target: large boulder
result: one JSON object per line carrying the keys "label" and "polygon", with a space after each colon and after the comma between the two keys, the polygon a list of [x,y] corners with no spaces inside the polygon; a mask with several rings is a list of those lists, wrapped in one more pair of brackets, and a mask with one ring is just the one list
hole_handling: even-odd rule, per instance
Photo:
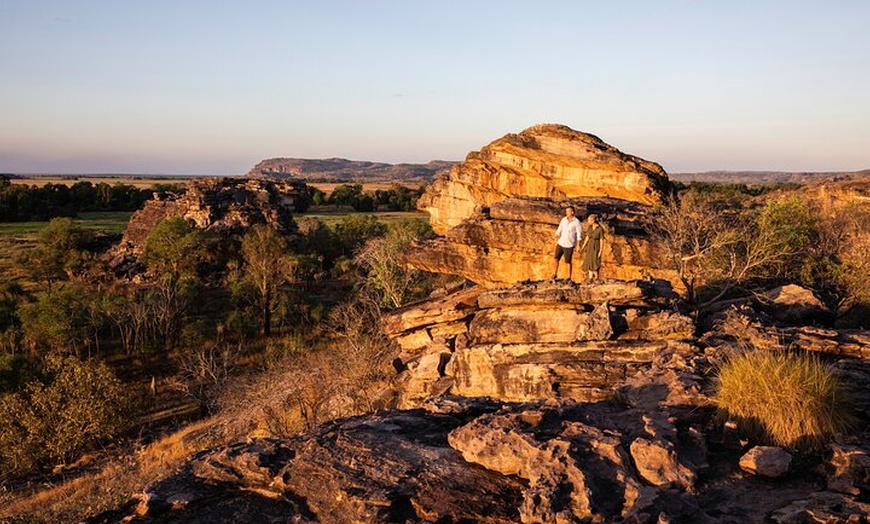
{"label": "large boulder", "polygon": [[511,197],[539,197],[558,201],[579,197],[607,197],[650,205],[660,203],[669,189],[668,176],[658,164],[623,153],[595,136],[555,124],[543,124],[531,127],[518,134],[509,134],[468,155],[464,162],[455,166],[446,174],[440,175],[419,201],[418,207],[430,213],[433,229],[440,235],[472,215],[478,206],[489,206]]}
{"label": "large boulder", "polygon": [[[540,280],[551,276],[553,268],[554,232],[564,214],[563,207],[572,205],[581,221],[591,213],[597,214],[605,230],[601,275],[607,278],[632,279],[651,277],[667,279],[680,285],[664,246],[650,237],[645,224],[653,207],[666,201],[672,188],[664,170],[657,164],[623,153],[594,136],[559,125],[545,124],[531,127],[518,134],[509,134],[468,155],[467,159],[436,179],[418,202],[418,208],[429,213],[432,227],[441,237],[418,244],[403,254],[406,265],[431,272],[459,275],[487,287],[499,287],[526,280]],[[578,266],[571,277],[580,282],[583,276]],[[577,267],[581,257],[578,253],[575,259]]]}
{"label": "large boulder", "polygon": [[[459,275],[486,287],[501,287],[527,280],[541,280],[551,277],[553,269],[554,233],[564,213],[562,206],[571,204],[580,218],[592,213],[598,214],[605,230],[601,273],[602,277],[627,280],[649,277],[663,278],[679,285],[677,273],[672,270],[665,246],[649,237],[645,224],[651,208],[636,203],[602,198],[561,201],[514,197],[497,202],[483,212],[475,213],[447,231],[444,236],[416,244],[403,254],[404,261],[410,266],[431,272]],[[573,279],[579,282],[585,278],[580,266],[581,255],[575,250]],[[567,273],[563,266],[559,276],[567,277]]]}
{"label": "large boulder", "polygon": [[610,281],[592,285],[579,285],[569,282],[533,282],[517,284],[511,287],[485,290],[475,286],[438,299],[409,305],[388,315],[383,322],[384,331],[398,344],[396,387],[401,408],[417,407],[431,397],[448,394],[470,397],[483,396],[509,401],[526,401],[543,398],[566,398],[576,400],[599,400],[612,396],[612,390],[637,372],[650,367],[656,356],[664,352],[691,352],[694,329],[692,319],[670,308],[674,294],[667,281]]}

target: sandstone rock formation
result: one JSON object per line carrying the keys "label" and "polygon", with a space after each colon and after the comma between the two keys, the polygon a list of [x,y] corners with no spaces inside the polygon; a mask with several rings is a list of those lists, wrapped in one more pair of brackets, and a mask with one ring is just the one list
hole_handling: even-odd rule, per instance
{"label": "sandstone rock formation", "polygon": [[385,318],[384,330],[400,347],[397,367],[402,370],[396,380],[400,408],[416,407],[428,397],[447,393],[472,397],[485,396],[510,401],[524,401],[541,398],[602,399],[612,394],[611,387],[651,364],[656,354],[662,351],[689,351],[694,329],[691,319],[668,308],[673,293],[666,281],[615,281],[581,287],[569,282],[522,283],[506,289],[485,290],[475,287],[457,292],[441,299],[408,306]]}
{"label": "sandstone rock formation", "polygon": [[[656,164],[622,153],[593,136],[558,125],[537,125],[516,135],[508,135],[469,155],[467,159],[436,180],[418,202],[418,208],[428,211],[433,229],[444,237],[419,244],[405,254],[406,264],[428,271],[459,275],[486,287],[499,287],[530,279],[539,281],[552,275],[553,234],[564,213],[563,206],[573,205],[581,221],[590,213],[598,214],[605,229],[602,275],[607,278],[632,279],[653,276],[678,282],[663,247],[650,239],[645,226],[652,205],[662,203],[670,192],[670,184],[662,168]],[[577,266],[572,277],[579,281],[583,276]]]}
{"label": "sandstone rock formation", "polygon": [[240,233],[256,223],[268,223],[280,231],[289,232],[296,228],[293,220],[294,200],[305,187],[303,183],[234,178],[211,178],[191,181],[183,195],[148,201],[144,208],[132,215],[121,244],[136,254],[140,254],[148,234],[162,220],[173,217],[182,218],[198,228],[221,233]]}
{"label": "sandstone rock formation", "polygon": [[660,203],[669,186],[666,174],[659,165],[621,152],[592,135],[576,131],[562,125],[544,124],[531,127],[518,134],[509,134],[468,155],[465,162],[453,167],[448,174],[439,176],[419,201],[418,207],[430,213],[432,226],[437,233],[442,234],[473,214],[477,206],[489,206],[511,197],[539,197],[559,201],[579,197],[608,197],[646,204]]}
{"label": "sandstone rock formation", "polygon": [[[692,485],[648,485],[638,473],[628,449],[631,440],[647,434],[640,411],[625,414],[617,404],[582,405],[565,400],[514,405],[478,400],[447,399],[424,410],[385,413],[330,423],[313,433],[283,440],[258,439],[204,452],[193,458],[179,473],[149,486],[144,493],[124,507],[90,519],[91,523],[128,522],[252,522],[395,523],[473,522],[487,524],[606,521],[650,522],[662,515],[700,522],[711,521],[686,492]],[[676,441],[669,444],[677,458],[687,444]]]}

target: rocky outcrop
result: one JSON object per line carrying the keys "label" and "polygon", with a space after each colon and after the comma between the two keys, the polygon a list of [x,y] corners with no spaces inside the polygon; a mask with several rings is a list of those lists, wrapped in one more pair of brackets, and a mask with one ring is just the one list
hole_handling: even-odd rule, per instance
{"label": "rocky outcrop", "polygon": [[[679,283],[676,272],[669,269],[668,257],[664,246],[650,238],[644,226],[649,209],[634,203],[610,199],[556,201],[510,198],[493,205],[485,212],[476,213],[446,232],[445,236],[413,245],[403,256],[407,264],[426,271],[459,275],[487,287],[502,287],[526,280],[542,280],[551,277],[553,269],[554,232],[563,214],[562,205],[572,204],[580,218],[594,212],[599,215],[606,232],[602,255],[601,276],[626,280],[649,277],[662,278]],[[575,253],[573,279],[581,282],[585,276],[580,267],[581,256]],[[560,276],[567,277],[567,270],[562,266]]]}
{"label": "rocky outcrop", "polygon": [[222,234],[240,233],[255,224],[268,223],[281,232],[291,232],[296,229],[292,217],[295,201],[305,187],[303,183],[234,178],[212,178],[191,181],[183,194],[153,199],[147,202],[144,208],[133,214],[122,239],[121,247],[135,254],[141,253],[148,235],[159,222],[167,218],[181,218],[198,228]]}
{"label": "rocky outcrop", "polygon": [[666,281],[613,281],[581,286],[568,282],[521,283],[509,288],[486,290],[475,287],[457,292],[440,299],[407,306],[384,319],[384,331],[396,341],[400,351],[396,365],[400,372],[395,381],[402,408],[416,407],[427,398],[447,393],[471,397],[484,396],[510,401],[524,401],[542,398],[567,398],[577,400],[595,400],[610,397],[612,387],[642,369],[648,368],[656,355],[664,351],[690,351],[694,328],[692,320],[668,307],[674,293]]}
{"label": "rocky outcrop", "polygon": [[[467,159],[436,180],[418,202],[418,207],[428,212],[433,229],[443,237],[418,244],[404,254],[404,260],[410,266],[432,272],[459,275],[486,287],[500,287],[526,280],[539,280],[551,276],[553,267],[554,232],[564,214],[563,208],[571,204],[582,221],[590,213],[598,214],[606,231],[602,257],[602,275],[607,278],[626,279],[653,277],[679,282],[662,245],[651,239],[645,225],[653,205],[662,203],[669,194],[670,184],[664,171],[656,164],[622,153],[594,136],[557,125],[537,125],[517,134],[508,135],[468,155]],[[580,282],[583,276],[578,266],[572,277]],[[574,260],[579,267],[581,256],[577,253]]]}
{"label": "rocky outcrop", "polygon": [[531,127],[518,134],[509,134],[468,155],[464,162],[455,166],[446,174],[440,175],[419,201],[418,207],[428,212],[434,230],[441,235],[473,214],[478,206],[490,206],[511,197],[538,197],[558,201],[580,197],[607,197],[645,204],[659,204],[670,187],[666,175],[660,165],[621,152],[593,135],[576,131],[561,125],[544,124]]}
{"label": "rocky outcrop", "polygon": [[[446,398],[421,410],[390,412],[332,422],[309,434],[284,440],[258,439],[200,453],[174,475],[153,484],[123,508],[89,519],[91,523],[128,522],[254,522],[395,523],[471,522],[488,524],[608,521],[653,522],[661,516],[709,523],[709,518],[690,497],[698,467],[681,459],[698,451],[663,414],[648,422],[639,410],[626,412],[621,404],[580,404],[564,400],[518,404]],[[656,467],[628,449],[637,438],[655,439],[648,428],[657,424],[668,428],[673,440],[659,439],[675,459],[674,464],[659,464],[665,477],[672,475],[676,481],[650,484],[639,471]]]}

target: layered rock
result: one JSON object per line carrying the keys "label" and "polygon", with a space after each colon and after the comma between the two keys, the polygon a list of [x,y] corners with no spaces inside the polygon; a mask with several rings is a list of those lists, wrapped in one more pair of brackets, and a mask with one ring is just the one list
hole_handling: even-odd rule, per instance
{"label": "layered rock", "polygon": [[511,197],[539,197],[558,201],[579,197],[609,197],[646,204],[660,203],[669,186],[666,174],[659,165],[621,152],[593,135],[576,131],[562,125],[544,124],[531,127],[518,134],[509,134],[468,155],[464,162],[451,168],[449,173],[440,175],[419,201],[418,207],[429,212],[433,229],[441,235],[473,214],[477,206],[489,206]]}
{"label": "layered rock", "polygon": [[[580,217],[593,213],[598,214],[606,231],[602,254],[602,277],[627,280],[648,277],[663,278],[679,284],[676,272],[670,269],[668,255],[664,246],[650,238],[645,229],[645,219],[649,210],[638,204],[610,199],[554,201],[511,198],[495,204],[484,213],[477,213],[446,232],[445,236],[413,245],[403,256],[407,264],[426,271],[459,275],[487,287],[500,287],[527,280],[541,280],[551,277],[553,269],[554,233],[564,213],[561,206],[571,203]],[[585,276],[580,267],[581,255],[575,252],[573,279],[581,282]],[[568,277],[563,263],[560,276]]]}
{"label": "layered rock", "polygon": [[613,281],[595,285],[581,286],[567,282],[543,282],[519,284],[507,289],[482,290],[478,287],[460,291],[441,299],[404,307],[385,319],[384,330],[400,347],[397,382],[401,407],[416,407],[427,398],[447,393],[471,397],[483,396],[512,401],[524,401],[541,398],[568,398],[576,400],[595,400],[609,397],[612,387],[648,366],[661,351],[690,351],[694,328],[690,319],[668,308],[673,292],[665,281]]}
{"label": "layered rock", "polygon": [[291,232],[296,228],[292,218],[295,202],[306,185],[297,182],[234,178],[212,178],[192,180],[183,194],[153,199],[147,202],[144,208],[133,214],[122,239],[122,247],[136,254],[141,253],[148,235],[159,222],[168,218],[181,218],[197,228],[223,234],[240,233],[255,224],[268,223],[281,232]]}
{"label": "layered rock", "polygon": [[[406,264],[426,271],[459,275],[487,287],[503,286],[530,279],[539,280],[551,276],[553,267],[554,233],[567,205],[573,205],[581,220],[591,213],[598,214],[605,229],[601,274],[608,278],[633,279],[651,276],[678,282],[663,246],[651,239],[644,225],[653,205],[662,203],[669,194],[670,184],[664,171],[657,164],[622,153],[593,136],[558,125],[538,125],[515,135],[508,135],[469,155],[466,161],[453,167],[448,174],[439,176],[419,201],[417,207],[428,212],[433,229],[443,237],[416,245],[404,255]],[[584,277],[578,267],[572,276],[579,281]],[[574,257],[577,267],[581,258],[579,254]]]}
{"label": "layered rock", "polygon": [[[650,422],[637,410],[627,412],[618,404],[583,405],[564,400],[513,405],[481,400],[446,399],[423,410],[383,413],[332,422],[313,432],[290,439],[257,439],[199,453],[174,475],[154,483],[124,507],[89,519],[90,523],[130,522],[222,522],[425,523],[470,522],[489,524],[610,521],[653,522],[663,516],[695,522],[711,521],[691,498],[697,467],[682,458],[693,454],[692,441],[680,438],[681,431],[661,415],[655,422],[671,430],[668,439],[656,438],[649,430]],[[667,449],[673,461],[657,462],[634,452],[632,442],[640,438],[650,439]],[[658,469],[665,481],[653,485],[645,480],[643,471]]]}

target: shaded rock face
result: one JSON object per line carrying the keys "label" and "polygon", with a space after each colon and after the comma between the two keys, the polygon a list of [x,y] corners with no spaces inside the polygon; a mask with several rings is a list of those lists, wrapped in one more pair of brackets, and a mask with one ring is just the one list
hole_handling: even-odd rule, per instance
{"label": "shaded rock face", "polygon": [[401,370],[395,381],[399,396],[399,406],[405,408],[417,407],[429,397],[450,394],[472,397],[483,396],[510,401],[524,401],[543,398],[567,398],[577,400],[598,400],[610,396],[612,387],[650,365],[661,351],[690,351],[694,328],[691,319],[667,307],[674,294],[666,281],[625,281],[581,286],[567,282],[543,282],[518,284],[510,288],[485,290],[475,287],[435,300],[405,307],[385,318],[383,329],[400,346],[397,368]]}
{"label": "shaded rock face", "polygon": [[663,169],[657,164],[621,152],[592,135],[554,124],[544,124],[531,127],[518,134],[509,134],[468,155],[464,162],[455,166],[446,174],[440,175],[419,201],[418,208],[429,212],[433,229],[441,235],[473,214],[477,206],[489,206],[511,197],[539,197],[559,201],[579,197],[608,197],[645,204],[658,204],[668,190],[669,182]]}
{"label": "shaded rock face", "polygon": [[[442,237],[419,244],[404,254],[407,265],[431,272],[459,275],[486,287],[499,287],[530,279],[540,280],[551,276],[553,267],[554,232],[564,214],[564,207],[571,204],[582,221],[591,213],[597,214],[605,231],[601,275],[608,278],[633,279],[651,276],[679,282],[663,247],[650,239],[644,225],[652,206],[664,202],[671,190],[667,175],[657,164],[622,153],[594,136],[558,125],[544,124],[496,140],[437,178],[418,202],[418,208],[429,212],[432,228]],[[583,255],[576,252],[573,279],[581,281],[583,276],[579,266]]]}
{"label": "shaded rock face", "polygon": [[256,224],[268,223],[281,232],[291,232],[295,230],[292,214],[295,199],[304,184],[297,182],[278,182],[267,180],[232,178],[196,179],[190,183],[186,192],[182,195],[161,200],[154,199],[147,202],[144,208],[133,214],[122,239],[122,246],[136,255],[141,253],[148,235],[159,222],[168,218],[181,218],[198,228],[222,234],[237,234]]}
{"label": "shaded rock face", "polygon": [[[232,522],[253,521],[347,523],[518,523],[609,521],[626,518],[628,522],[652,522],[662,514],[699,522],[710,521],[687,493],[693,484],[648,485],[637,472],[628,444],[640,435],[652,438],[640,413],[615,404],[584,405],[565,401],[506,404],[483,400],[446,399],[423,410],[384,413],[330,423],[315,432],[285,440],[254,440],[200,453],[174,475],[149,486],[143,494],[123,508],[92,518],[88,522]],[[687,448],[678,440],[661,442],[678,457]],[[662,418],[675,437],[679,431]]]}

